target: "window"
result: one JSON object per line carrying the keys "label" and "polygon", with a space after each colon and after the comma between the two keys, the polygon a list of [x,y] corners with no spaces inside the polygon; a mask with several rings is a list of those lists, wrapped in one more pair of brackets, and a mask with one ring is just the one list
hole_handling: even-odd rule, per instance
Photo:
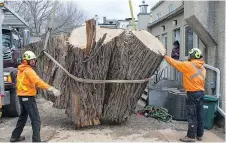
{"label": "window", "polygon": [[188,56],[188,52],[193,48],[193,35],[194,37],[193,33],[193,29],[192,31],[191,27],[187,26],[185,28],[185,56]]}
{"label": "window", "polygon": [[11,43],[10,39],[10,35],[6,34],[2,34],[2,38],[3,46],[7,48],[10,48],[11,45],[9,44]]}
{"label": "window", "polygon": [[7,30],[3,29],[2,32],[2,44],[5,49],[11,48],[11,34],[9,30]]}
{"label": "window", "polygon": [[173,11],[174,9],[173,4],[171,4],[168,6],[169,12],[169,13]]}
{"label": "window", "polygon": [[180,29],[176,29],[175,31],[174,29],[173,36],[173,42],[177,40],[178,41],[180,42]]}
{"label": "window", "polygon": [[165,41],[165,44],[164,42],[165,45],[166,50],[167,48],[167,37],[164,37]]}
{"label": "window", "polygon": [[161,13],[158,13],[157,16],[157,20],[160,19],[161,15]]}
{"label": "window", "polygon": [[156,36],[157,39],[160,40],[160,36]]}
{"label": "window", "polygon": [[18,35],[12,34],[13,40],[13,47],[11,47],[17,49],[21,48],[21,46],[20,39]]}
{"label": "window", "polygon": [[167,48],[167,35],[165,35],[167,34],[163,35],[163,42],[162,40],[164,47],[165,45],[166,50]]}

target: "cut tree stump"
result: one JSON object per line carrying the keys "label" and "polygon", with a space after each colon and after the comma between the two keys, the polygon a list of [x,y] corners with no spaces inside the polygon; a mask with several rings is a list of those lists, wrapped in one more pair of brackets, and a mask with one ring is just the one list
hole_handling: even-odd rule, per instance
{"label": "cut tree stump", "polygon": [[[70,35],[60,35],[50,39],[47,48],[47,52],[51,55],[66,69],[72,74],[77,77],[86,79],[111,80],[128,80],[145,79],[151,77],[160,64],[166,51],[162,43],[151,34],[145,31],[126,31],[119,29],[108,29],[96,27],[96,32],[90,34],[92,38],[86,38],[86,26],[74,29]],[[135,110],[137,101],[146,87],[147,83],[137,84],[139,83],[127,84],[116,83],[102,84],[94,84],[80,83],[75,81],[69,77],[51,61],[44,55],[38,59],[37,67],[36,69],[41,78],[48,83],[59,89],[64,94],[58,98],[45,91],[40,91],[44,97],[54,103],[54,107],[62,109],[66,109],[66,113],[71,120],[75,123],[76,127],[82,127],[96,125],[102,123],[113,124],[119,124],[125,121]],[[38,55],[41,53],[43,45],[43,41],[30,44],[24,47],[23,50],[31,50]],[[45,65],[40,65],[40,64],[43,59]],[[91,41],[91,43],[87,44],[87,41]],[[93,41],[96,37],[97,42]],[[93,35],[97,35],[94,39]]]}

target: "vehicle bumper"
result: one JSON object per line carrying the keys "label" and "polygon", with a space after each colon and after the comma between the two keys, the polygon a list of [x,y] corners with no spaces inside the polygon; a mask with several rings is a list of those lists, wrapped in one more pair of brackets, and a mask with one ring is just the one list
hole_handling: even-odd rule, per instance
{"label": "vehicle bumper", "polygon": [[4,86],[5,90],[11,90],[9,89],[15,88],[15,84],[13,83],[4,82]]}

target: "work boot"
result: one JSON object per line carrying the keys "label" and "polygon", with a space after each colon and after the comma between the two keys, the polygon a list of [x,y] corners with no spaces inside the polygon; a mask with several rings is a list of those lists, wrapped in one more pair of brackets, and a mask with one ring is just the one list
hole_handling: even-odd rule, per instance
{"label": "work boot", "polygon": [[186,136],[184,138],[180,138],[180,141],[183,142],[195,142],[195,138],[190,138]]}
{"label": "work boot", "polygon": [[20,136],[18,139],[14,138],[10,138],[10,142],[17,142],[25,140],[25,136]]}
{"label": "work boot", "polygon": [[197,137],[199,136],[196,137],[198,141],[202,141],[202,137]]}

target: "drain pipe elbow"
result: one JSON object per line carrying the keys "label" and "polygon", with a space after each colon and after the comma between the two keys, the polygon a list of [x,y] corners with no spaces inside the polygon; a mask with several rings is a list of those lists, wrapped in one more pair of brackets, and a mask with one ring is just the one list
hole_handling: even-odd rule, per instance
{"label": "drain pipe elbow", "polygon": [[205,64],[204,66],[209,69],[216,72],[216,95],[219,100],[220,94],[220,70],[219,69],[209,65]]}
{"label": "drain pipe elbow", "polygon": [[[217,108],[217,109],[221,115],[225,118],[226,113],[219,107],[219,104]],[[219,102],[218,101],[218,103],[219,103]]]}
{"label": "drain pipe elbow", "polygon": [[[220,95],[220,70],[219,69],[209,65],[205,64],[204,66],[209,69],[216,72],[216,95],[219,101]],[[225,118],[225,114],[226,114],[220,107],[219,102],[218,100],[218,107],[217,108],[220,114]]]}

